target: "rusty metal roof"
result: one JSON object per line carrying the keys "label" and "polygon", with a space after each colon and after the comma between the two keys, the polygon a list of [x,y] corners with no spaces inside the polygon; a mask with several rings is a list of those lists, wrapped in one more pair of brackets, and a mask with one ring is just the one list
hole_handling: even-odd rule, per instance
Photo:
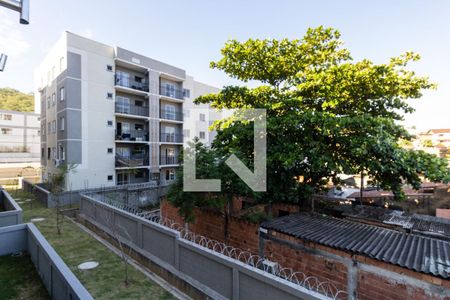
{"label": "rusty metal roof", "polygon": [[420,272],[446,278],[450,278],[450,242],[443,240],[412,234],[405,233],[389,229],[331,217],[307,214],[296,214],[282,217],[263,223],[261,227],[283,233],[304,240],[366,256],[382,261]]}

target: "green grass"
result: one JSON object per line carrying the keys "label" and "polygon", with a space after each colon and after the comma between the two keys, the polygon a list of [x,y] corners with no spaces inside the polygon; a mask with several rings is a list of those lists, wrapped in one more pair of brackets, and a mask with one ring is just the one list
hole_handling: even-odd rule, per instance
{"label": "green grass", "polygon": [[[30,219],[40,217],[45,218],[45,221],[37,222],[35,224],[80,281],[87,289],[95,299],[175,299],[171,294],[155,283],[133,267],[129,265],[129,272],[131,280],[131,284],[126,287],[124,284],[124,268],[122,260],[115,254],[76,225],[66,218],[63,223],[61,236],[57,234],[56,225],[56,213],[55,209],[47,209],[37,200],[31,194],[20,191],[11,191],[11,195],[15,198],[28,199],[32,199],[31,203],[26,202],[20,205],[24,211],[23,216],[24,222],[29,222]],[[99,266],[95,269],[82,271],[76,267],[81,263],[92,260],[99,262]]]}
{"label": "green grass", "polygon": [[[50,298],[36,271],[32,262],[28,255],[24,255],[19,257],[5,256],[0,257],[0,299],[5,300],[23,299],[46,300]],[[14,277],[10,275],[14,273]]]}

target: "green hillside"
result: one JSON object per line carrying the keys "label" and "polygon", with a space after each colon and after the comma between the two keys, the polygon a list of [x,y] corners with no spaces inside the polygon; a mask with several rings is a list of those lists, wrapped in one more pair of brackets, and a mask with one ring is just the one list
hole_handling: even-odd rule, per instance
{"label": "green hillside", "polygon": [[11,88],[0,88],[0,109],[5,110],[13,110],[17,111],[30,112],[34,111],[34,97],[32,93],[27,94]]}

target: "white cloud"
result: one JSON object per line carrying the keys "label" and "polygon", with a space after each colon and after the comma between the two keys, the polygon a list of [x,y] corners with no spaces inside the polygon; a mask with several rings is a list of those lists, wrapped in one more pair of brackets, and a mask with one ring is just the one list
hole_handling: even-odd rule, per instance
{"label": "white cloud", "polygon": [[0,52],[4,53],[13,58],[19,58],[23,56],[30,48],[30,44],[26,41],[22,33],[18,28],[24,25],[20,25],[18,20],[18,16],[15,16],[17,18],[13,18],[14,16],[5,13],[4,11],[0,11]]}

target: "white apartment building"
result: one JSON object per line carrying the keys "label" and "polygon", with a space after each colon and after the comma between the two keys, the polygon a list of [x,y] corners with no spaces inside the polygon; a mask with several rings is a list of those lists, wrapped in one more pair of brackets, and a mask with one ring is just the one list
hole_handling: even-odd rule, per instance
{"label": "white apartment building", "polygon": [[[47,179],[55,173],[58,165],[65,163],[76,166],[74,170],[67,175],[66,189],[77,189],[156,181],[161,185],[167,185],[175,180],[175,169],[179,166],[178,157],[185,139],[183,133],[190,139],[197,135],[204,143],[209,144],[214,134],[208,131],[208,127],[214,118],[221,117],[218,113],[205,111],[200,113],[192,109],[198,107],[191,102],[198,96],[207,93],[218,92],[216,88],[197,82],[182,69],[127,50],[122,48],[109,46],[77,35],[66,31],[36,71],[36,107],[41,113],[41,159],[43,180]],[[205,105],[200,108],[209,108]]]}

